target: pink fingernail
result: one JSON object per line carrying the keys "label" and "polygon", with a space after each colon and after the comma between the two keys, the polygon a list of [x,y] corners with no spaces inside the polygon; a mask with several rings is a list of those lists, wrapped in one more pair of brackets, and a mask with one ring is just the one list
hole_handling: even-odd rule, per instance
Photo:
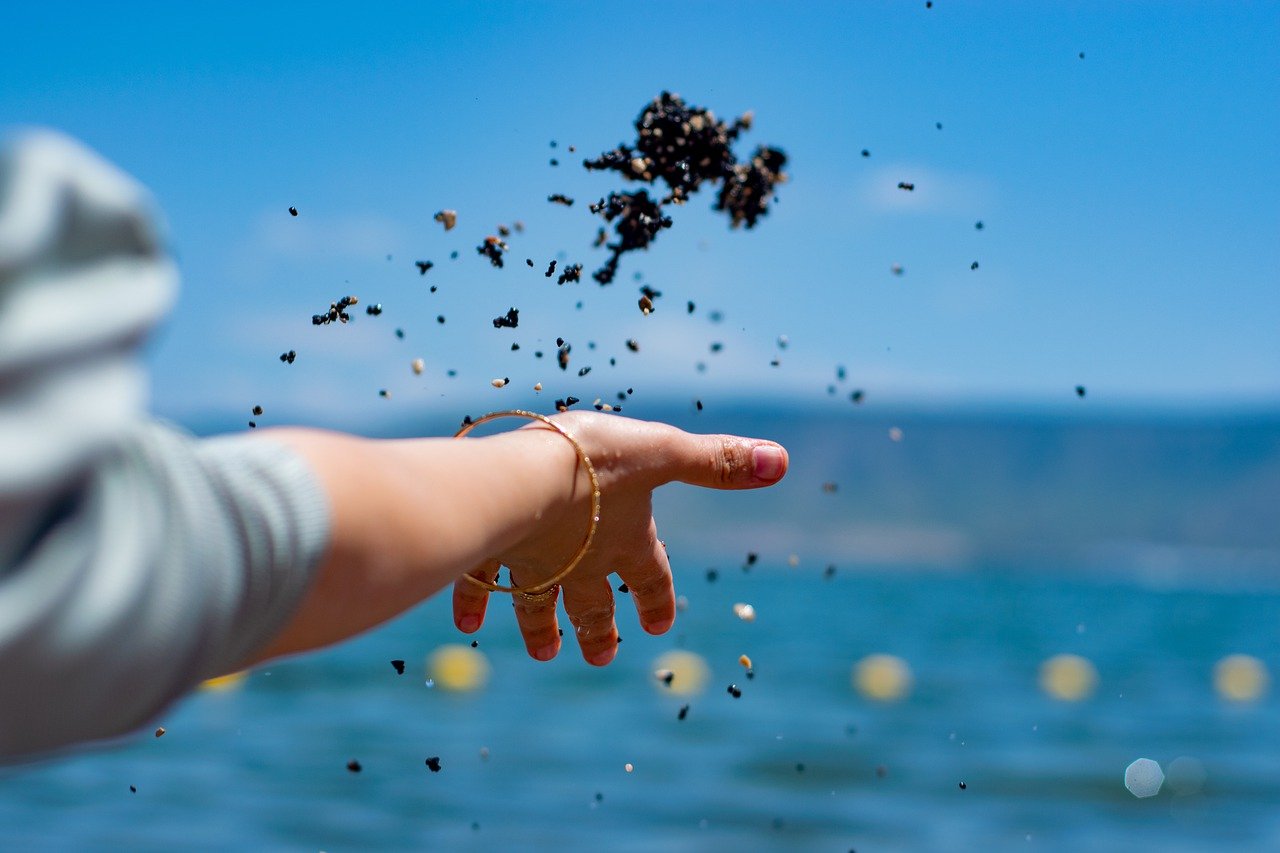
{"label": "pink fingernail", "polygon": [[644,625],[646,631],[653,635],[660,635],[669,630],[673,623],[672,619],[650,622]]}
{"label": "pink fingernail", "polygon": [[461,617],[458,622],[459,629],[465,633],[471,633],[477,630],[480,626],[481,622],[480,617],[473,614],[468,614]]}
{"label": "pink fingernail", "polygon": [[753,449],[753,460],[754,476],[758,479],[764,481],[774,481],[782,477],[784,466],[784,454],[781,448],[773,445],[759,445]]}
{"label": "pink fingernail", "polygon": [[534,650],[533,656],[536,660],[544,662],[552,660],[556,656],[557,650],[557,645],[553,643]]}
{"label": "pink fingernail", "polygon": [[608,664],[615,658],[616,649],[607,649],[593,655],[588,659],[590,663],[596,666],[603,666]]}

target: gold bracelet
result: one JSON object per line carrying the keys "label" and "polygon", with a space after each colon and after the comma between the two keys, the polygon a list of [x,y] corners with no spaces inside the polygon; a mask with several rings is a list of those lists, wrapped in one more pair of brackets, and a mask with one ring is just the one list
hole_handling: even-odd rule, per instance
{"label": "gold bracelet", "polygon": [[564,567],[550,579],[528,587],[504,586],[482,580],[470,574],[463,575],[470,582],[492,592],[503,592],[520,595],[527,600],[540,603],[554,598],[555,589],[561,580],[568,576],[584,557],[589,549],[599,524],[601,511],[601,496],[598,478],[592,463],[580,444],[563,426],[544,415],[524,410],[508,410],[490,413],[464,424],[455,434],[454,438],[462,438],[479,425],[502,417],[523,417],[541,422],[561,434],[573,446],[589,477],[592,493],[592,508],[589,527],[582,543],[577,551]]}

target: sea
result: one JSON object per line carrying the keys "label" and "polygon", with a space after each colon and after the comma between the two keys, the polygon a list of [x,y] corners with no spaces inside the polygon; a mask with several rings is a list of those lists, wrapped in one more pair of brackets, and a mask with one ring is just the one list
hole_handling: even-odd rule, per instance
{"label": "sea", "polygon": [[[669,417],[691,427],[778,437],[791,448],[793,471],[777,489],[720,495],[675,485],[659,490],[654,510],[671,555],[682,610],[667,636],[644,635],[624,592],[618,594],[621,648],[611,667],[592,669],[567,644],[558,659],[543,664],[526,657],[512,618],[497,605],[479,634],[465,638],[452,627],[446,598],[435,598],[371,633],[323,652],[264,666],[223,690],[196,690],[130,739],[0,771],[0,850],[477,850],[689,851],[1280,850],[1280,538],[1280,416],[1062,418],[1055,415],[890,413],[870,418],[808,418],[766,409]],[[1041,666],[1059,654],[1079,655],[1097,671],[1096,688],[1074,702],[1050,696],[1041,685]],[[891,655],[909,676],[895,696],[877,698],[857,688],[855,669],[868,655]],[[1262,667],[1255,697],[1241,702],[1215,689],[1215,667],[1229,655],[1249,655]],[[445,645],[487,667],[487,679],[452,690],[427,661]],[[702,688],[683,693],[654,674],[674,649],[698,655],[710,673]],[[1126,788],[1125,769],[1140,757],[1159,762],[1166,779],[1156,795],[1139,798]]]}

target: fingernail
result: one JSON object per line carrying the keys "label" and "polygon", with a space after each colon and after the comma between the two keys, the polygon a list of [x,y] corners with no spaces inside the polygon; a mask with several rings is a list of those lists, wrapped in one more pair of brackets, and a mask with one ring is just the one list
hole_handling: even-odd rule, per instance
{"label": "fingernail", "polygon": [[614,658],[617,650],[610,648],[597,653],[588,659],[591,664],[597,666],[604,666],[611,662]]}
{"label": "fingernail", "polygon": [[784,454],[781,448],[773,445],[759,445],[753,449],[753,461],[754,475],[757,479],[765,481],[773,481],[778,479],[782,476],[784,465]]}
{"label": "fingernail", "polygon": [[459,629],[465,633],[472,633],[480,627],[481,621],[479,617],[473,614],[469,614],[461,617],[458,622]]}
{"label": "fingernail", "polygon": [[536,660],[544,662],[549,661],[555,657],[557,650],[557,645],[553,643],[541,647],[533,651],[533,656]]}
{"label": "fingernail", "polygon": [[644,623],[645,630],[652,635],[660,635],[669,630],[674,621],[670,619]]}

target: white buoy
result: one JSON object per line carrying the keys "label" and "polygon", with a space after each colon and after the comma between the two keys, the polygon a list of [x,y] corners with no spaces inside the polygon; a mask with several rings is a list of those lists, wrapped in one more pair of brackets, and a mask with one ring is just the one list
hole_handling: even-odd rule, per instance
{"label": "white buoy", "polygon": [[1165,776],[1158,762],[1147,758],[1139,758],[1130,764],[1125,771],[1125,786],[1135,797],[1144,798],[1155,796],[1159,791],[1164,781]]}

